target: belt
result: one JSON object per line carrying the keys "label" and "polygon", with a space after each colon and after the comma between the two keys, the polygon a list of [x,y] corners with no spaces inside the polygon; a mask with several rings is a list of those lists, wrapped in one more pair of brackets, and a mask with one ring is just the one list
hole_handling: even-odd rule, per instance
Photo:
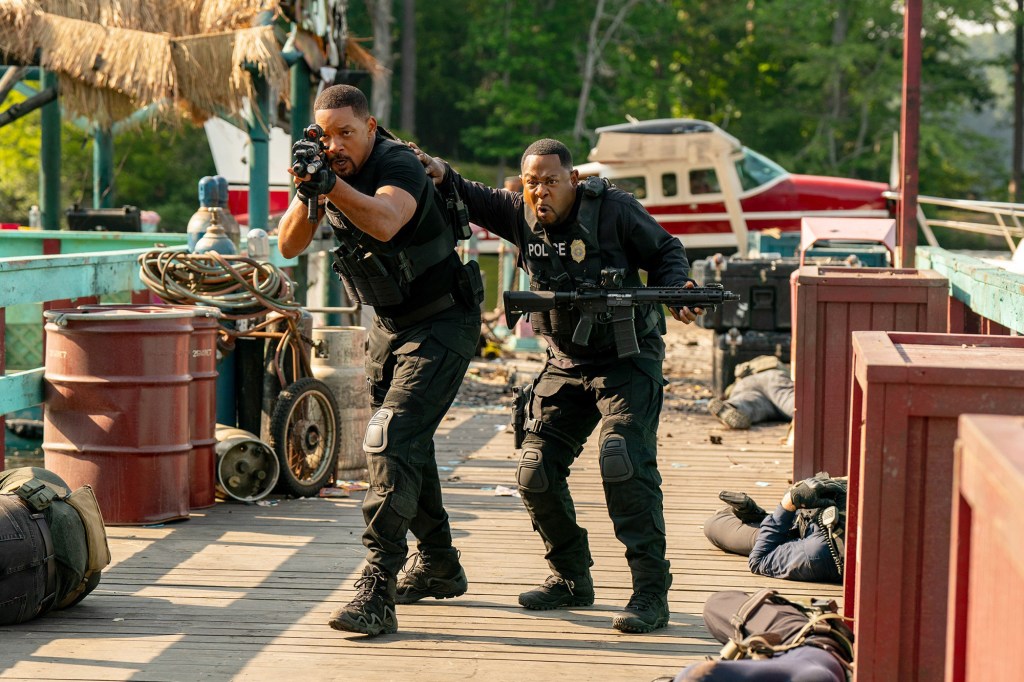
{"label": "belt", "polygon": [[423,305],[407,315],[386,317],[378,316],[381,325],[391,333],[396,333],[417,323],[425,320],[454,306],[456,301],[453,295],[449,293],[429,303]]}
{"label": "belt", "polygon": [[46,564],[46,577],[45,594],[41,601],[36,615],[40,616],[48,612],[54,604],[56,597],[56,558],[52,538],[48,524],[43,513],[37,512],[30,516],[37,524],[42,538],[46,555],[44,560]]}

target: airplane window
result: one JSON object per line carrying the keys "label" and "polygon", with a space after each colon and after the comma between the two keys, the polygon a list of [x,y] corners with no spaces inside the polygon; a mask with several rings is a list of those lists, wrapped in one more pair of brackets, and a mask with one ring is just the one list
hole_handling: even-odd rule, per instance
{"label": "airplane window", "polygon": [[662,176],[662,196],[667,197],[675,196],[678,194],[677,177],[675,173],[664,173]]}
{"label": "airplane window", "polygon": [[646,180],[644,176],[637,176],[635,177],[624,177],[612,179],[613,184],[624,191],[632,193],[638,199],[642,199],[646,198]]}
{"label": "airplane window", "polygon": [[720,193],[721,189],[714,169],[697,169],[689,172],[689,186],[691,195],[711,194]]}
{"label": "airplane window", "polygon": [[744,147],[744,157],[735,163],[742,189],[745,191],[758,187],[786,173],[784,169],[774,162],[752,150]]}

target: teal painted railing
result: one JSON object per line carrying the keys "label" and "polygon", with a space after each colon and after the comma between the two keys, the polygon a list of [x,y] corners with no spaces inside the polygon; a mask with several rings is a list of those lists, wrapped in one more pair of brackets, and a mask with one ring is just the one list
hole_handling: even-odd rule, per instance
{"label": "teal painted railing", "polygon": [[916,267],[933,270],[949,279],[950,297],[959,301],[976,314],[1020,334],[1024,334],[1024,275],[1009,271],[992,262],[973,256],[949,251],[936,247],[918,247],[916,251]]}
{"label": "teal painted railing", "polygon": [[0,230],[0,259],[16,257],[24,257],[51,254],[68,254],[119,251],[129,249],[149,249],[159,245],[170,247],[185,245],[187,241],[187,235],[183,233],[107,232],[99,231],[47,231],[35,229]]}
{"label": "teal painted railing", "polygon": [[[108,296],[146,289],[139,277],[138,256],[151,250],[154,244],[172,243],[176,240],[184,245],[185,235],[152,233],[82,233],[27,231],[0,232],[0,254],[7,256],[12,252],[42,250],[44,240],[54,240],[60,243],[53,249],[63,251],[57,255],[14,255],[10,257],[0,257],[0,310],[13,306],[92,296]],[[39,367],[0,376],[0,415],[39,404],[43,399],[43,368]],[[277,248],[275,238],[271,238],[271,262],[280,267],[295,266],[299,260],[283,258]],[[96,244],[106,247],[104,251],[81,253],[80,249]],[[109,250],[124,245],[144,247],[125,250]],[[0,333],[0,345],[6,342]]]}

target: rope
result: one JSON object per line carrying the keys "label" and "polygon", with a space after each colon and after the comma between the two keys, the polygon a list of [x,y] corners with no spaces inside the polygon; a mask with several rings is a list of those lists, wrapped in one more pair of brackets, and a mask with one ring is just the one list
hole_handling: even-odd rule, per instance
{"label": "rope", "polygon": [[[237,337],[259,337],[279,339],[274,354],[274,366],[282,387],[288,384],[280,365],[286,349],[291,349],[292,377],[313,376],[303,344],[312,344],[312,340],[302,335],[298,323],[302,314],[302,306],[294,298],[294,284],[284,272],[271,263],[257,261],[241,255],[224,255],[214,252],[191,254],[180,251],[157,249],[139,255],[140,278],[145,285],[165,302],[173,304],[214,306],[221,311],[220,331],[223,351],[231,351]],[[278,323],[284,323],[286,329],[282,332],[264,330]],[[269,312],[277,312],[281,317],[265,319]],[[251,320],[254,324],[236,325],[239,320]]]}

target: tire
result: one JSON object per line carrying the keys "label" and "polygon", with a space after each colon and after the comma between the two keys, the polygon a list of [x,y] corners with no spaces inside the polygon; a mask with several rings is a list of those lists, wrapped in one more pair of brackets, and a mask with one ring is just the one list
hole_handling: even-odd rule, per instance
{"label": "tire", "polygon": [[334,475],[340,448],[340,414],[335,397],[328,386],[315,378],[307,377],[295,381],[279,393],[271,415],[270,426],[270,444],[280,463],[280,477],[276,489],[300,498],[316,495]]}

